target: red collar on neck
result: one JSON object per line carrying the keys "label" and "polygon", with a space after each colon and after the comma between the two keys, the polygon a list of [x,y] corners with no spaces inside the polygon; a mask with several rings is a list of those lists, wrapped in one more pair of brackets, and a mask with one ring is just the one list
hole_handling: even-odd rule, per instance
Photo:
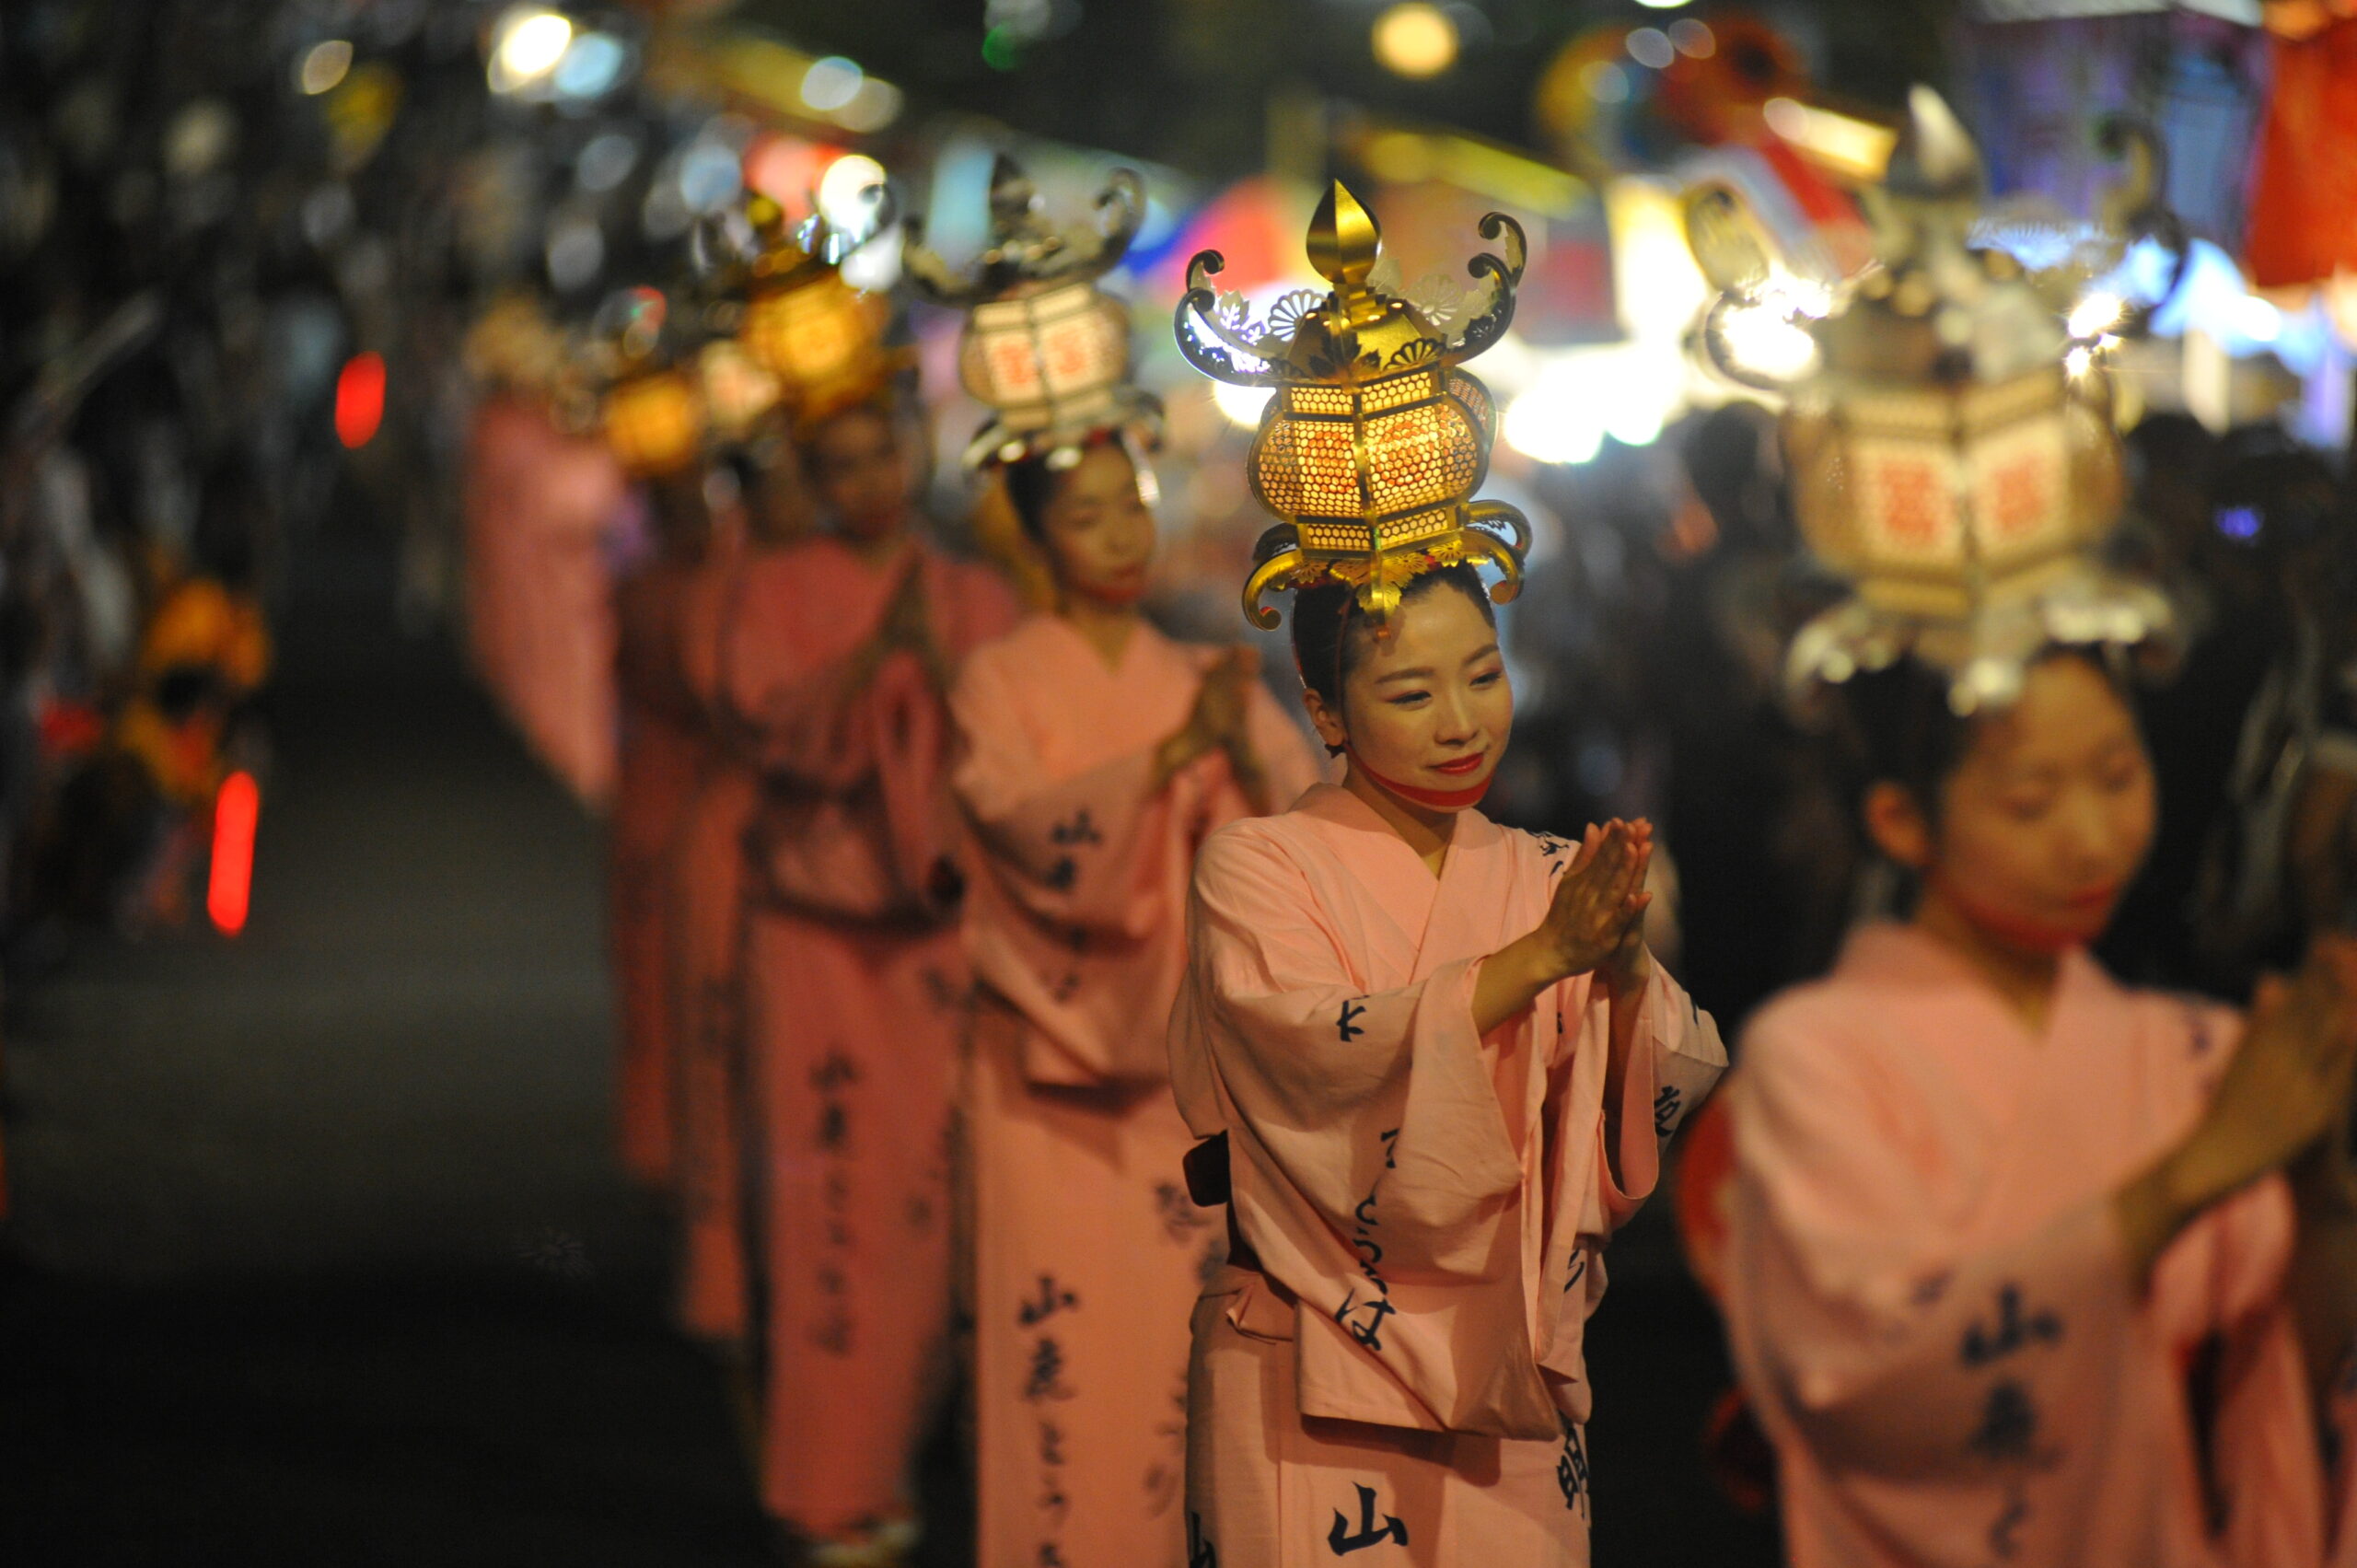
{"label": "red collar on neck", "polygon": [[1386,777],[1369,766],[1354,749],[1345,747],[1353,766],[1387,792],[1407,802],[1433,809],[1455,811],[1473,807],[1483,798],[1494,778],[1494,772],[1479,784],[1461,790],[1436,790],[1403,784]]}

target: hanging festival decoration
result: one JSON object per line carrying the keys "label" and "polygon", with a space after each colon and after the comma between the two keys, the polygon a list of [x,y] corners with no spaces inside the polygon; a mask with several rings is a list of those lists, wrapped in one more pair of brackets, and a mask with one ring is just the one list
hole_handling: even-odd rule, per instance
{"label": "hanging festival decoration", "polygon": [[741,272],[746,301],[737,340],[750,359],[777,377],[781,398],[799,422],[814,422],[872,397],[906,366],[907,358],[885,343],[892,310],[884,296],[853,287],[840,273],[842,260],[872,241],[890,222],[890,203],[879,185],[870,204],[876,218],[860,232],[839,230],[818,213],[790,227],[783,206],[767,196],[755,195],[745,205],[758,250]]}
{"label": "hanging festival decoration", "polygon": [[[1701,350],[1730,378],[1781,394],[1796,514],[1812,552],[1854,585],[1854,595],[1812,622],[1794,639],[1788,673],[1796,687],[1844,679],[1911,653],[1949,675],[1952,706],[1965,714],[2016,696],[2026,663],[2050,643],[2134,645],[2167,628],[2170,607],[2154,590],[2114,575],[2094,553],[2112,528],[2122,496],[2121,461],[2100,349],[2132,314],[2118,298],[2084,296],[2085,264],[2032,273],[2004,250],[1977,243],[1986,212],[1983,170],[1974,144],[1935,92],[1915,88],[1909,123],[1884,183],[1862,192],[1875,228],[1875,260],[1821,319],[1807,319],[1779,299],[1772,264],[1722,190],[1702,189],[1689,199],[1689,238],[1704,274],[1721,291],[1697,332]],[[1762,374],[1760,355],[1742,352],[1764,326],[1804,335],[1783,375]]]}
{"label": "hanging festival decoration", "polygon": [[1248,463],[1254,495],[1282,521],[1274,544],[1243,590],[1246,616],[1264,630],[1277,625],[1278,613],[1259,601],[1270,589],[1344,581],[1380,633],[1409,578],[1435,566],[1487,559],[1504,574],[1491,596],[1503,603],[1517,591],[1529,531],[1514,507],[1470,498],[1484,480],[1497,425],[1493,401],[1482,383],[1457,366],[1494,343],[1509,326],[1527,253],[1523,231],[1510,217],[1492,213],[1479,226],[1484,238],[1504,240],[1504,259],[1484,251],[1468,264],[1480,286],[1442,306],[1419,304],[1376,285],[1381,231],[1367,210],[1338,181],[1312,218],[1306,242],[1310,264],[1333,286],[1327,294],[1303,289],[1285,296],[1258,322],[1240,296],[1220,296],[1211,285],[1224,265],[1216,250],[1195,256],[1175,320],[1178,347],[1197,370],[1230,385],[1272,389]]}
{"label": "hanging festival decoration", "polygon": [[1013,159],[1001,155],[993,165],[990,194],[992,240],[970,276],[961,278],[922,243],[922,228],[912,220],[902,264],[913,287],[931,302],[968,312],[959,354],[960,380],[969,393],[994,412],[963,454],[969,468],[1041,456],[1059,469],[1077,461],[1086,441],[1106,431],[1127,431],[1151,447],[1159,438],[1161,410],[1158,401],[1130,380],[1129,308],[1097,286],[1095,280],[1120,262],[1144,215],[1144,186],[1137,173],[1117,168],[1097,202],[1103,224],[1090,230],[1059,230],[1043,216],[1034,184]]}

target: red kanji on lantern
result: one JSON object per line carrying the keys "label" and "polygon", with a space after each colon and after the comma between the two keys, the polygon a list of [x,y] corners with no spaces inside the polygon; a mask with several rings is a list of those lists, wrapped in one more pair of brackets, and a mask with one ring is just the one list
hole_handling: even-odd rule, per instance
{"label": "red kanji on lantern", "polygon": [[1991,476],[1989,519],[1991,532],[2001,539],[2013,540],[2033,533],[2049,511],[2048,464],[2040,454],[2027,452],[1998,467]]}
{"label": "red kanji on lantern", "polygon": [[1931,462],[1919,459],[1887,459],[1877,467],[1879,507],[1886,535],[1892,542],[1919,548],[1935,545],[1942,535],[1946,512],[1937,469]]}

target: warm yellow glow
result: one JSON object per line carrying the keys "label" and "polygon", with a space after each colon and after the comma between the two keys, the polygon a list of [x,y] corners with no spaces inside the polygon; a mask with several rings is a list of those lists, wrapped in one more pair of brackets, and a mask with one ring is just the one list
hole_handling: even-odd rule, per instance
{"label": "warm yellow glow", "polygon": [[1805,375],[1814,367],[1817,357],[1816,344],[1810,334],[1771,304],[1736,307],[1720,319],[1727,353],[1742,366],[1775,380],[1789,381]]}
{"label": "warm yellow glow", "polygon": [[1213,397],[1220,411],[1230,422],[1242,428],[1256,429],[1273,393],[1270,389],[1238,386],[1218,381],[1213,385]]}
{"label": "warm yellow glow", "polygon": [[1413,78],[1427,78],[1446,70],[1457,59],[1459,41],[1457,25],[1443,9],[1422,0],[1405,0],[1387,8],[1375,21],[1372,36],[1374,53],[1380,64],[1397,75]]}
{"label": "warm yellow glow", "polygon": [[353,46],[349,41],[338,39],[322,41],[305,53],[298,69],[297,85],[305,95],[317,96],[330,91],[343,80],[350,68],[354,55]]}
{"label": "warm yellow glow", "polygon": [[2092,339],[2118,324],[2125,313],[2125,302],[2119,295],[2099,291],[2090,294],[2079,301],[2070,313],[2067,323],[2068,331],[2074,339]]}
{"label": "warm yellow glow", "polygon": [[1763,118],[1771,131],[1835,175],[1862,181],[1880,180],[1898,135],[1891,128],[1786,98],[1771,99],[1763,108]]}
{"label": "warm yellow glow", "polygon": [[535,6],[517,6],[504,14],[497,26],[489,76],[493,92],[514,93],[548,76],[561,62],[573,39],[573,24],[560,13]]}

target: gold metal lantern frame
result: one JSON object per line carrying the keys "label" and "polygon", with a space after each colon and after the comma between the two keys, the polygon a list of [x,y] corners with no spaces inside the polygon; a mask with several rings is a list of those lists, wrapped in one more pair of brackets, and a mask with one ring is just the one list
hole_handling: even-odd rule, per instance
{"label": "gold metal lantern frame", "polygon": [[1505,239],[1506,255],[1477,254],[1468,271],[1489,286],[1462,331],[1449,331],[1436,308],[1419,306],[1373,285],[1381,232],[1367,211],[1338,182],[1328,192],[1312,221],[1306,245],[1313,266],[1334,286],[1326,294],[1300,290],[1278,302],[1265,323],[1254,323],[1241,298],[1219,296],[1211,284],[1225,264],[1216,250],[1194,257],[1174,325],[1181,351],[1199,371],[1234,385],[1272,389],[1248,460],[1253,494],[1289,532],[1251,575],[1242,595],[1247,618],[1265,630],[1278,624],[1278,612],[1260,602],[1271,588],[1347,583],[1380,633],[1410,578],[1436,566],[1487,560],[1500,572],[1491,597],[1504,603],[1517,593],[1529,531],[1520,513],[1502,503],[1470,499],[1484,480],[1496,430],[1495,403],[1480,381],[1457,366],[1494,343],[1508,328],[1527,251],[1520,227],[1501,213],[1482,219],[1482,237]]}

